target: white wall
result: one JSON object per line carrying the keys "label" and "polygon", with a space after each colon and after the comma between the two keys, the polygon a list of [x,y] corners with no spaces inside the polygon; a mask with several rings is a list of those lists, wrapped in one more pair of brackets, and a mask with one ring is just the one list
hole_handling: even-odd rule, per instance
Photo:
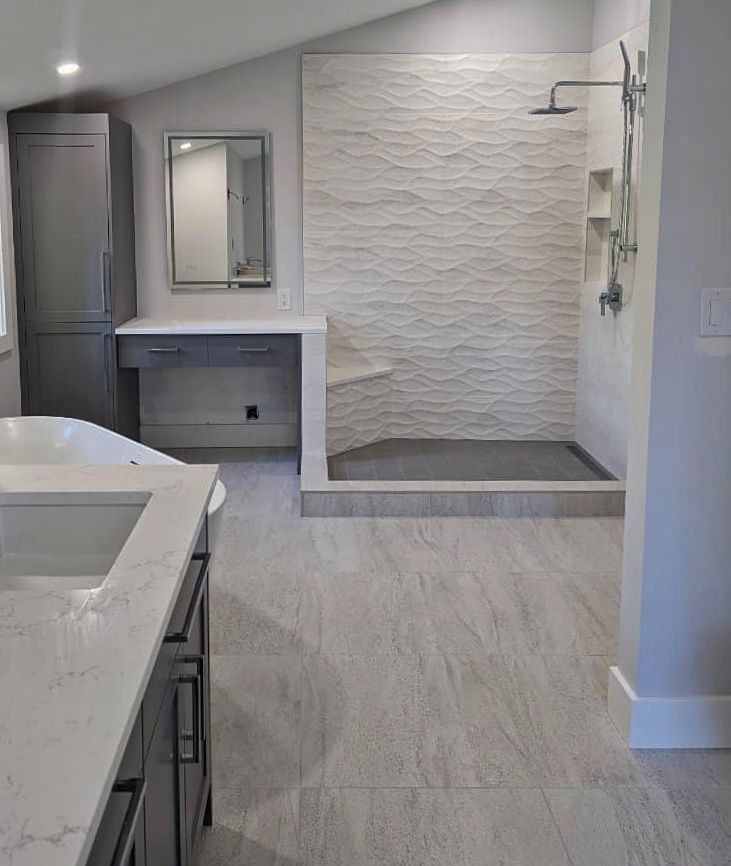
{"label": "white wall", "polygon": [[731,507],[731,337],[700,338],[700,293],[703,288],[731,286],[731,178],[728,143],[731,138],[731,113],[724,111],[731,74],[731,4],[726,0],[696,0],[692,3],[653,0],[643,185],[639,225],[644,239],[638,259],[639,296],[635,317],[633,385],[619,662],[623,677],[639,699],[631,710],[639,712],[648,698],[663,699],[645,728],[648,735],[666,733],[670,722],[693,711],[693,724],[676,728],[676,745],[698,744],[699,731],[705,731],[707,744],[731,746],[731,721],[728,710],[731,693],[731,534],[729,530]]}
{"label": "white wall", "polygon": [[[623,309],[617,314],[610,311],[602,318],[599,313],[598,293],[607,285],[584,285],[580,299],[580,323],[576,431],[576,441],[617,478],[626,479],[629,398],[632,357],[632,337],[637,291],[635,276],[636,256],[630,253],[627,263],[620,263],[619,281],[623,286]],[[613,168],[613,227],[619,226],[623,130],[624,126],[619,88],[594,88],[589,93],[587,156],[589,170]],[[622,80],[623,67],[618,38],[591,52],[590,79],[595,80]],[[631,237],[643,243],[637,232],[637,206],[642,177],[641,158],[643,143],[644,119],[642,105],[637,113],[633,173],[632,216],[630,229]],[[650,23],[646,22],[622,35],[629,52],[634,72],[638,70],[638,52],[647,52]]]}
{"label": "white wall", "polygon": [[592,46],[595,49],[605,45],[638,26],[649,21],[651,0],[595,0],[593,25]]}
{"label": "white wall", "polygon": [[11,338],[11,350],[0,353],[0,416],[11,416],[20,414],[19,356],[15,336],[16,331],[15,310],[15,277],[12,238],[11,198],[9,179],[8,140],[6,116],[4,112],[0,112],[0,261],[1,275],[9,303],[5,313]]}

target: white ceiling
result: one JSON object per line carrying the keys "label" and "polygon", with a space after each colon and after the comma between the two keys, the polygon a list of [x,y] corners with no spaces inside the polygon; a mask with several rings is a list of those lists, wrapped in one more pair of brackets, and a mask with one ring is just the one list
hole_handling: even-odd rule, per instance
{"label": "white ceiling", "polygon": [[[81,94],[107,101],[124,97],[277,50],[429,2],[425,0],[0,0],[0,109],[8,109],[69,95]],[[83,67],[79,75],[65,79],[56,76],[55,65],[66,60],[77,60]]]}

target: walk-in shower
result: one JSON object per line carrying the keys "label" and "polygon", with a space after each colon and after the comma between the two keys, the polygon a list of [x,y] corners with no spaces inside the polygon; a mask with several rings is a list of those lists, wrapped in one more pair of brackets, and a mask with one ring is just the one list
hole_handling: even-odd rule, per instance
{"label": "walk-in shower", "polygon": [[637,253],[638,243],[630,238],[631,199],[632,187],[632,171],[636,115],[638,107],[638,98],[646,93],[646,83],[639,81],[637,75],[632,72],[629,55],[624,41],[619,41],[624,65],[624,73],[622,81],[600,81],[564,80],[555,83],[551,89],[548,106],[530,110],[530,115],[563,115],[575,112],[578,108],[571,106],[558,106],[557,101],[558,88],[577,87],[620,87],[624,119],[624,134],[622,159],[621,198],[619,226],[610,231],[610,244],[607,287],[599,296],[601,315],[605,315],[607,306],[616,313],[623,308],[623,286],[618,282],[620,259],[626,262],[630,253]]}
{"label": "walk-in shower", "polygon": [[[308,313],[328,315],[326,403],[327,458],[316,487],[305,470],[304,490],[324,508],[351,500],[352,509],[398,509],[403,496],[405,513],[489,513],[503,495],[520,499],[521,513],[547,513],[531,496],[552,498],[557,511],[594,496],[593,506],[619,512],[624,472],[623,445],[615,446],[613,409],[624,386],[624,339],[632,327],[632,310],[600,320],[595,298],[607,286],[611,245],[619,258],[630,249],[628,202],[620,223],[620,187],[623,105],[628,115],[624,186],[631,187],[635,210],[642,117],[638,112],[636,135],[629,117],[641,107],[637,72],[647,45],[645,31],[637,29],[623,37],[633,61],[624,81],[618,39],[591,52],[445,55],[306,55],[303,60],[303,237],[306,308]],[[614,304],[622,281],[627,302],[632,295],[631,264],[617,267],[604,305]],[[604,387],[611,374],[604,345],[610,340],[618,363],[610,394]],[[545,115],[573,114],[562,121],[526,115],[543,101]],[[604,86],[591,91],[563,89]]]}

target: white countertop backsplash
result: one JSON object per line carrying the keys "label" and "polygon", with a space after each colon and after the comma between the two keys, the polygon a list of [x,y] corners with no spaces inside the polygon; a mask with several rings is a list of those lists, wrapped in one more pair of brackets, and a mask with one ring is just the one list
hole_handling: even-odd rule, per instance
{"label": "white countertop backsplash", "polygon": [[215,466],[98,467],[66,466],[0,466],[0,501],[8,494],[111,493],[145,493],[150,495],[139,519],[102,586],[89,590],[0,590],[0,771],[0,862],[20,866],[84,866],[137,713],[202,524],[218,472]]}

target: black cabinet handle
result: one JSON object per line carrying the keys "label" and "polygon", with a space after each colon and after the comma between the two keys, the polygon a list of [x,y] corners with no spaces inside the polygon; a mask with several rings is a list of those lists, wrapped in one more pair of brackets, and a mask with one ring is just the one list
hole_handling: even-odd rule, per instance
{"label": "black cabinet handle", "polygon": [[200,729],[201,705],[201,687],[199,674],[182,675],[177,678],[180,685],[191,685],[193,692],[193,731],[184,730],[179,732],[179,736],[183,743],[192,742],[192,753],[186,753],[182,748],[179,752],[179,763],[184,764],[190,763],[195,764],[200,763],[200,755],[201,733]]}
{"label": "black cabinet handle", "polygon": [[201,654],[187,656],[181,656],[180,661],[184,664],[195,664],[196,668],[196,674],[199,679],[201,690],[201,699],[199,702],[199,723],[200,741],[206,741],[206,729],[205,706],[203,697],[204,691],[204,671],[205,659]]}
{"label": "black cabinet handle", "polygon": [[202,563],[192,596],[190,605],[186,614],[182,630],[179,632],[172,632],[165,635],[164,640],[165,643],[187,643],[190,639],[194,618],[201,601],[205,587],[205,583],[210,563],[211,557],[210,553],[203,554],[193,554],[192,561],[201,561]]}
{"label": "black cabinet handle", "polygon": [[145,778],[134,778],[126,780],[121,780],[114,785],[112,790],[116,793],[131,793],[132,797],[125,816],[120,834],[111,862],[111,866],[128,866],[135,841],[137,825],[142,813],[147,785]]}
{"label": "black cabinet handle", "polygon": [[110,253],[107,251],[102,251],[100,258],[101,281],[103,296],[103,308],[105,313],[109,312],[111,305],[111,268]]}
{"label": "black cabinet handle", "polygon": [[242,353],[266,353],[270,352],[271,348],[270,346],[262,347],[242,347],[237,347],[237,352]]}

